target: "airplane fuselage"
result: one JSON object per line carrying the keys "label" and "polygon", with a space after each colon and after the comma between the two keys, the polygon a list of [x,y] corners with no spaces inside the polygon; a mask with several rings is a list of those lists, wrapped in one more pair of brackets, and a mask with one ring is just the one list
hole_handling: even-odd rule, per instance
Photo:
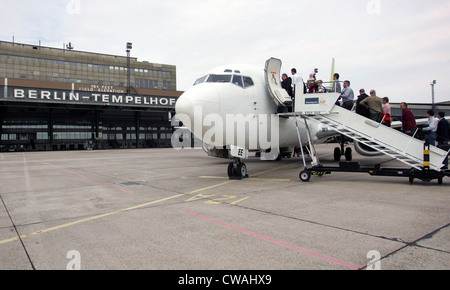
{"label": "airplane fuselage", "polygon": [[[300,129],[301,139],[306,145],[307,137],[304,121],[300,118],[290,117],[280,117],[277,113],[277,105],[269,94],[264,75],[264,69],[250,66],[238,65],[229,65],[212,70],[199,79],[194,86],[185,92],[176,103],[176,117],[197,137],[210,146],[219,147],[237,146],[250,150],[266,150],[274,147],[281,148],[299,146],[299,138],[296,125],[296,120]],[[310,132],[314,142],[319,142],[334,134],[327,130],[326,126],[313,121],[309,126]]]}

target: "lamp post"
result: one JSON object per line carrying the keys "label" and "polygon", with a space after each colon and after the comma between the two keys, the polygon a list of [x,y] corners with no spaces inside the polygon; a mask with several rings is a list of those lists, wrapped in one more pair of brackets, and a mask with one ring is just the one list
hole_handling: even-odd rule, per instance
{"label": "lamp post", "polygon": [[130,54],[132,47],[132,43],[128,42],[126,46],[127,50],[126,49],[127,55],[127,96],[130,95],[131,89],[131,82],[130,59]]}
{"label": "lamp post", "polygon": [[[126,49],[127,47],[126,53],[127,51],[127,96],[129,96],[131,92],[131,78],[130,57],[130,53],[132,48],[132,44],[131,42],[127,42]],[[135,113],[134,111],[135,130],[136,140],[136,148],[140,148],[140,112],[136,111]]]}
{"label": "lamp post", "polygon": [[432,108],[434,111],[435,107],[435,96],[434,87],[436,84],[436,80],[434,80],[431,82],[432,92]]}

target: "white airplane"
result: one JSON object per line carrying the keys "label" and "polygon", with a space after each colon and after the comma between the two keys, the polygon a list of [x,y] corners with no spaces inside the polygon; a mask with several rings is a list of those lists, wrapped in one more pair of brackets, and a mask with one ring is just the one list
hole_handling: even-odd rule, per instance
{"label": "white airplane", "polygon": [[[301,139],[304,147],[308,142],[307,125],[312,139],[315,144],[324,143],[332,137],[341,135],[326,125],[316,121],[302,122],[301,118],[278,114],[280,107],[288,107],[291,103],[291,99],[286,92],[280,85],[281,73],[281,61],[274,58],[267,60],[265,69],[248,65],[227,65],[210,70],[197,80],[193,86],[180,96],[175,106],[176,112],[172,125],[179,126],[178,121],[182,122],[183,127],[205,143],[209,155],[216,157],[234,159],[228,166],[227,172],[229,177],[243,178],[247,176],[247,168],[243,160],[248,158],[248,152],[252,151],[261,152],[261,160],[274,160],[287,153],[291,154],[293,146],[298,146]],[[366,156],[377,156],[381,154],[367,146],[354,142],[355,149],[359,153]],[[187,138],[178,140],[180,134],[174,133],[171,144],[178,143],[178,147],[190,147],[191,141]],[[347,148],[344,153],[342,143],[341,148],[335,148],[335,159],[338,160],[344,154],[347,160],[351,160],[351,148]],[[298,89],[303,95],[303,86]],[[340,94],[336,93],[336,101]]]}

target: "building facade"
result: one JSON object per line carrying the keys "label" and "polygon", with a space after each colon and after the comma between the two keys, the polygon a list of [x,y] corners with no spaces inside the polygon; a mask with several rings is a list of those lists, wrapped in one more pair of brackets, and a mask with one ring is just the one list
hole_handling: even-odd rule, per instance
{"label": "building facade", "polygon": [[157,64],[121,56],[4,42],[0,42],[0,150],[62,150],[151,147],[169,147],[171,143],[172,129],[170,122],[171,117],[174,113],[175,102],[182,93],[176,90],[176,67],[172,65]]}
{"label": "building facade", "polygon": [[[436,116],[440,112],[444,112],[446,116],[450,116],[450,105],[447,101],[442,103],[437,103],[433,106],[432,104],[418,103],[408,103],[408,107],[413,113],[416,119],[420,119],[427,118],[427,114],[428,110],[434,110]],[[400,108],[400,103],[391,103],[392,109],[392,117],[394,121],[401,121],[402,111]]]}

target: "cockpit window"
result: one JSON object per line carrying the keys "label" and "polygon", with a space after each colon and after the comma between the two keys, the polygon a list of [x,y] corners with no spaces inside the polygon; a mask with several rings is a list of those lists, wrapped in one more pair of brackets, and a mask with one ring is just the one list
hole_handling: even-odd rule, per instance
{"label": "cockpit window", "polygon": [[242,77],[238,75],[234,75],[233,78],[232,83],[241,87],[243,87]]}
{"label": "cockpit window", "polygon": [[244,88],[246,88],[254,85],[254,84],[253,80],[249,77],[244,76],[243,79],[244,84]]}
{"label": "cockpit window", "polygon": [[196,80],[196,83],[195,81],[194,86],[202,83],[205,82],[208,76],[207,74],[206,76],[204,76]]}
{"label": "cockpit window", "polygon": [[194,86],[205,82],[214,83],[232,83],[238,86],[243,88],[247,88],[253,86],[254,84],[253,80],[250,77],[238,75],[216,75],[212,74],[210,75],[206,75],[200,78],[195,81]]}
{"label": "cockpit window", "polygon": [[208,79],[207,78],[207,82],[222,83],[227,83],[231,82],[231,75],[210,75]]}

